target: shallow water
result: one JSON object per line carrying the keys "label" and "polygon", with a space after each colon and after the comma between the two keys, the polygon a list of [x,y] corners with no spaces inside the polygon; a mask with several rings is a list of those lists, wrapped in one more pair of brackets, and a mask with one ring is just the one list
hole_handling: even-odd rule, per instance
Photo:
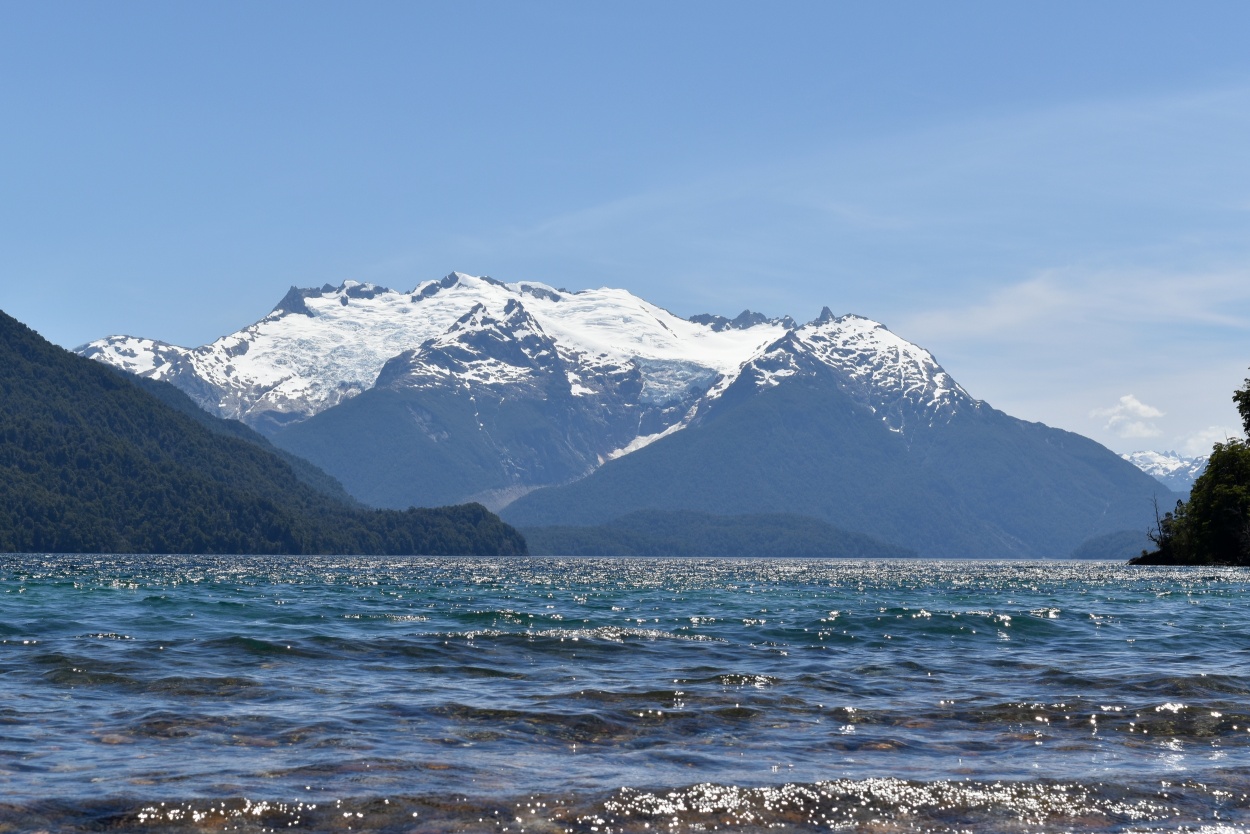
{"label": "shallow water", "polygon": [[1250,570],[1144,568],[1098,563],[751,560],[366,559],[0,556],[0,830],[247,830],[518,831],[856,830],[861,831],[1239,831],[1250,824]]}

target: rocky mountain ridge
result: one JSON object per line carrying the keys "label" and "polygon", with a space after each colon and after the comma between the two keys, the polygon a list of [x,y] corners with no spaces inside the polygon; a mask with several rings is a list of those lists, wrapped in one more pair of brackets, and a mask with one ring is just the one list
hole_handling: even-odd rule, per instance
{"label": "rocky mountain ridge", "polygon": [[689,387],[706,388],[718,375],[734,373],[753,353],[786,332],[786,322],[754,321],[749,326],[725,327],[684,320],[625,291],[606,288],[571,292],[529,282],[506,284],[490,278],[453,273],[440,280],[425,282],[407,293],[353,281],[317,289],[293,288],[262,320],[204,346],[187,348],[131,336],[112,336],[83,345],[76,352],[133,373],[174,383],[213,414],[239,419],[265,432],[306,419],[373,387],[386,361],[448,334],[464,315],[479,304],[494,317],[506,316],[509,304],[520,305],[557,344],[593,375],[635,367],[644,384],[640,396],[651,403],[681,398]]}
{"label": "rocky mountain ridge", "polygon": [[112,336],[83,345],[76,352],[140,376],[172,382],[214,415],[239,419],[272,436],[375,388],[466,390],[470,396],[525,398],[540,388],[562,400],[581,400],[578,411],[603,414],[601,436],[585,459],[587,470],[682,428],[740,378],[765,387],[811,363],[834,369],[847,389],[898,431],[912,418],[925,419],[974,402],[924,350],[892,334],[883,325],[859,316],[834,316],[827,307],[816,321],[800,326],[791,317],[771,318],[746,310],[734,319],[705,314],[684,320],[625,291],[607,288],[572,292],[530,282],[506,284],[490,278],[455,273],[404,292],[350,281],[317,289],[293,288],[262,320],[202,347],[187,348],[130,336]]}
{"label": "rocky mountain ridge", "polygon": [[1209,455],[1188,456],[1172,451],[1161,452],[1145,450],[1120,455],[1125,459],[1156,479],[1173,491],[1187,493],[1197,478],[1205,470]]}

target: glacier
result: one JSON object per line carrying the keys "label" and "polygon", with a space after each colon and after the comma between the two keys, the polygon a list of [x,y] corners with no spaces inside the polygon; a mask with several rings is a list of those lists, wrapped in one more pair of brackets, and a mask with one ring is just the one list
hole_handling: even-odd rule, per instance
{"label": "glacier", "polygon": [[204,346],[188,348],[131,336],[111,336],[80,346],[75,352],[138,375],[172,382],[215,415],[238,419],[263,430],[308,418],[371,388],[386,361],[447,334],[461,317],[476,306],[500,315],[510,302],[520,303],[547,334],[591,369],[638,365],[650,399],[659,400],[692,387],[702,390],[712,378],[735,373],[754,353],[787,332],[785,323],[763,322],[748,328],[717,328],[683,319],[624,290],[606,288],[570,292],[531,282],[507,283],[457,272],[403,292],[355,281],[314,289],[292,289],[270,313],[257,322]]}
{"label": "glacier", "polygon": [[[636,397],[641,404],[669,407],[668,417],[639,426],[637,434],[602,455],[611,460],[685,424],[701,396],[714,399],[745,373],[764,387],[792,372],[792,357],[801,354],[837,370],[847,389],[899,430],[913,409],[932,415],[972,401],[925,350],[893,334],[881,324],[860,316],[835,316],[826,308],[816,321],[800,326],[790,316],[774,320],[746,310],[734,320],[707,315],[682,318],[623,289],[605,288],[569,291],[534,282],[505,283],[489,277],[454,272],[403,292],[355,280],[311,289],[292,288],[273,310],[259,321],[206,345],[188,348],[128,335],[109,336],[78,347],[76,352],[134,374],[173,383],[214,415],[237,419],[270,433],[325,411],[374,387],[386,364],[405,356],[408,370],[434,384],[437,368],[415,369],[411,363],[423,346],[431,350],[471,329],[495,326],[519,309],[563,358],[571,390],[575,396],[594,397],[598,388],[591,382],[635,372],[642,382]],[[528,371],[503,362],[482,360],[444,371],[442,384],[516,385]],[[497,338],[520,339],[526,334],[510,332]]]}

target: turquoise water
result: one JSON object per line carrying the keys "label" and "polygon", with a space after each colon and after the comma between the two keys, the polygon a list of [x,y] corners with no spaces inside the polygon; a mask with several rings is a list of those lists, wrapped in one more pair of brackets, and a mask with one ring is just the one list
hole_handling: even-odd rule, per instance
{"label": "turquoise water", "polygon": [[994,831],[1241,831],[1250,818],[1250,570],[1144,568],[1110,564],[926,561],[437,559],[198,557],[58,557],[0,556],[0,830],[707,831],[715,830]]}

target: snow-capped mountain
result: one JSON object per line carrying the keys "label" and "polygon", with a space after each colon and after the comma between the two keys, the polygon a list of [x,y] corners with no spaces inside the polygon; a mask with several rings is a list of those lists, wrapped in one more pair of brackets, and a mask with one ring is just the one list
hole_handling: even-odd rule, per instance
{"label": "snow-capped mountain", "polygon": [[[480,499],[495,507],[533,487],[566,482],[682,429],[717,404],[733,388],[763,389],[792,374],[822,373],[897,432],[976,405],[926,351],[863,317],[823,314],[807,325],[745,311],[733,319],[708,314],[682,319],[621,289],[571,292],[536,283],[508,283],[456,273],[406,292],[353,282],[313,289],[293,288],[269,314],[254,324],[202,347],[186,348],[128,336],[113,336],[81,347],[80,353],[142,376],[172,382],[216,415],[241,419],[336,475],[360,499],[390,507]],[[433,478],[414,478],[414,471],[456,470]]]}
{"label": "snow-capped mountain", "polygon": [[265,431],[308,418],[372,388],[385,362],[445,334],[477,304],[498,317],[511,301],[520,304],[558,345],[581,357],[581,364],[608,372],[626,366],[636,367],[644,385],[640,397],[653,402],[682,397],[690,388],[705,389],[723,374],[732,374],[759,349],[787,332],[787,322],[764,320],[732,328],[684,320],[625,291],[608,288],[570,292],[531,282],[507,284],[489,278],[453,273],[438,281],[424,282],[408,293],[352,281],[316,289],[294,289],[262,320],[202,347],[186,348],[129,336],[113,336],[81,346],[76,352],[139,375],[168,381],[187,392],[211,413],[241,420]]}
{"label": "snow-capped mountain", "polygon": [[397,508],[480,501],[524,524],[600,523],[632,510],[684,509],[713,514],[798,513],[933,555],[1065,555],[1089,536],[1148,526],[1159,483],[1089,439],[1012,418],[973,398],[924,350],[869,319],[828,310],[804,325],[747,311],[733,319],[705,314],[686,320],[619,289],[569,291],[535,283],[512,283],[455,273],[404,292],[354,282],[292,291],[262,320],[203,347],[187,348],[122,335],[84,345],[78,352],[128,371],[173,383],[213,413],[242,420],[266,432],[275,444],[322,467],[365,503]]}
{"label": "snow-capped mountain", "polygon": [[1208,455],[1186,456],[1173,451],[1138,451],[1121,455],[1125,459],[1175,492],[1188,492],[1197,478],[1206,469]]}
{"label": "snow-capped mountain", "polygon": [[418,391],[461,390],[470,396],[515,403],[526,398],[540,397],[549,403],[556,400],[599,414],[593,422],[621,424],[609,436],[631,442],[640,431],[665,428],[677,422],[717,375],[714,370],[694,363],[648,360],[637,356],[620,362],[604,355],[590,356],[576,348],[557,343],[517,299],[508,299],[498,314],[477,303],[443,334],[387,361],[379,373],[374,388]]}
{"label": "snow-capped mountain", "polygon": [[[616,456],[676,426],[705,393],[715,399],[745,371],[757,385],[769,385],[807,361],[835,370],[856,399],[872,406],[897,430],[910,414],[935,414],[972,401],[926,351],[892,334],[880,324],[858,316],[834,317],[827,307],[819,319],[800,328],[789,316],[773,320],[747,310],[733,320],[707,314],[684,320],[623,290],[604,289],[570,292],[535,283],[508,283],[454,273],[405,292],[349,281],[337,287],[291,290],[273,310],[257,323],[201,347],[187,348],[130,336],[113,336],[81,346],[77,352],[135,374],[174,383],[216,415],[240,419],[269,433],[322,412],[375,386],[385,365],[399,359],[380,381],[391,384],[402,365],[411,378],[428,385],[518,384],[533,371],[491,355],[471,357],[481,347],[537,338],[560,360],[574,396],[598,397],[609,388],[643,406],[637,433],[606,456]],[[451,366],[439,349],[458,342],[459,365]],[[524,333],[499,324],[520,316],[527,322]],[[467,333],[486,327],[495,333],[467,339]],[[637,378],[637,390],[628,394],[629,380]]]}
{"label": "snow-capped mountain", "polygon": [[726,377],[710,391],[701,406],[713,408],[718,399],[733,387],[769,388],[790,377],[833,373],[834,384],[854,401],[868,408],[893,430],[901,433],[910,423],[945,421],[960,411],[980,406],[936,361],[930,352],[897,336],[881,324],[858,315],[835,316],[827,306],[815,321],[794,329],[752,357],[735,377]]}
{"label": "snow-capped mountain", "polygon": [[1012,417],[970,397],[924,352],[863,318],[825,316],[786,335],[748,362],[734,380],[705,396],[685,426],[572,482],[521,495],[500,510],[503,518],[520,527],[603,525],[630,513],[659,510],[738,516],[759,513],[784,513],[815,518],[935,557],[1066,557],[1094,537],[1149,528],[1156,499],[1166,507],[1175,496],[1147,474],[1089,438]]}
{"label": "snow-capped mountain", "polygon": [[334,472],[356,496],[367,502],[390,506],[425,505],[472,500],[498,507],[532,488],[580,478],[639,438],[680,426],[691,405],[714,375],[706,370],[689,372],[695,383],[657,387],[643,377],[644,362],[611,362],[558,344],[516,299],[509,299],[498,314],[477,303],[444,333],[386,362],[372,390],[274,434],[274,442]]}

